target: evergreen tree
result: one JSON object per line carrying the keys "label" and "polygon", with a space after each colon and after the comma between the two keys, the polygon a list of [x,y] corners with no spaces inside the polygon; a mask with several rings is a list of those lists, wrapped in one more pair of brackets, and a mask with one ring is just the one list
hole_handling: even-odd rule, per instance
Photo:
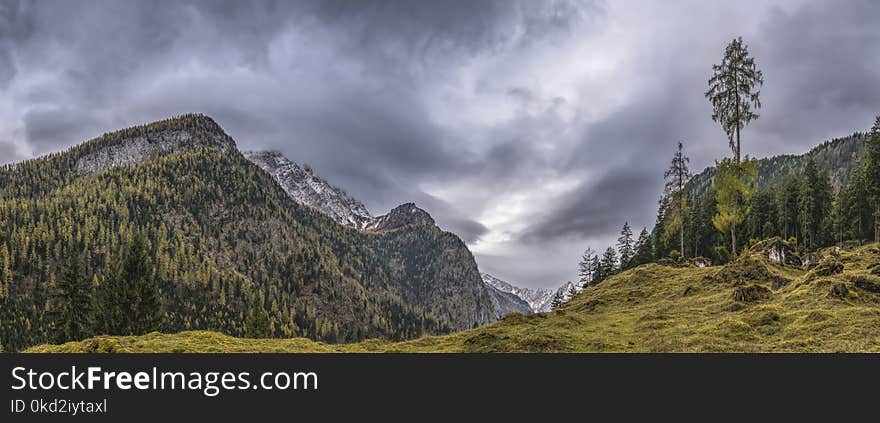
{"label": "evergreen tree", "polygon": [[680,250],[682,257],[686,257],[685,246],[685,219],[687,212],[687,200],[684,189],[686,184],[692,176],[688,166],[689,158],[683,154],[683,143],[678,141],[678,149],[674,155],[669,169],[665,172],[664,177],[667,181],[665,187],[665,194],[672,198],[673,210],[674,213],[671,222],[667,224],[664,232],[668,238],[672,232],[677,231],[680,239]]}
{"label": "evergreen tree", "polygon": [[652,243],[649,234],[646,228],[643,228],[636,243],[635,249],[635,253],[631,261],[630,260],[631,267],[635,267],[652,262],[653,258]]}
{"label": "evergreen tree", "polygon": [[104,327],[109,335],[138,335],[157,330],[162,320],[160,295],[153,271],[146,242],[142,234],[138,232],[129,243],[128,246],[115,264],[113,274],[102,286],[102,300],[104,315]]}
{"label": "evergreen tree", "polygon": [[569,300],[579,293],[573,283],[569,288],[567,292]]}
{"label": "evergreen tree", "polygon": [[826,229],[828,225],[832,204],[832,187],[827,173],[819,173],[812,158],[810,158],[805,167],[800,197],[798,215],[803,239],[801,244],[808,249],[813,249],[824,245],[826,236]]}
{"label": "evergreen tree", "polygon": [[562,293],[558,290],[554,295],[552,300],[551,303],[551,309],[555,309],[560,306],[564,303],[564,299]]}
{"label": "evergreen tree", "polygon": [[799,234],[798,213],[799,208],[802,183],[797,175],[788,175],[783,180],[781,188],[778,194],[778,211],[779,223],[782,237],[786,239],[793,237],[797,239]]}
{"label": "evergreen tree", "polygon": [[93,335],[94,315],[93,288],[89,279],[84,276],[81,261],[78,255],[73,254],[62,269],[61,274],[51,289],[48,314],[51,322],[55,342],[60,343],[83,339]]}
{"label": "evergreen tree", "polygon": [[596,280],[598,279],[594,284],[598,283],[617,273],[617,264],[618,266],[617,253],[613,247],[608,247],[602,257],[599,263]]}
{"label": "evergreen tree", "polygon": [[583,287],[590,285],[593,279],[595,270],[593,263],[594,251],[588,247],[582,256],[578,268],[579,269],[578,273],[579,277],[578,282]]}
{"label": "evergreen tree", "polygon": [[713,224],[721,233],[730,233],[731,239],[731,255],[736,258],[737,252],[737,228],[745,219],[748,213],[747,205],[754,191],[754,182],[757,177],[757,160],[747,160],[741,163],[736,163],[726,159],[717,165],[717,175],[715,181],[715,185],[717,200],[717,213],[713,218]]}
{"label": "evergreen tree", "polygon": [[864,181],[869,199],[873,203],[874,233],[874,243],[880,243],[880,116],[877,116],[866,145],[864,173]]}
{"label": "evergreen tree", "polygon": [[630,227],[626,221],[619,236],[617,245],[619,254],[620,266],[622,268],[628,268],[630,260],[631,260],[634,253],[633,235]]}
{"label": "evergreen tree", "polygon": [[259,306],[253,306],[247,320],[245,333],[247,338],[268,338],[270,335],[270,323],[268,314],[265,309]]}
{"label": "evergreen tree", "polygon": [[763,85],[763,75],[756,65],[741,37],[733,39],[727,46],[721,64],[713,65],[713,75],[708,81],[709,87],[705,94],[713,106],[712,120],[720,123],[728,137],[730,147],[734,156],[734,163],[739,164],[741,160],[741,130],[749,123],[760,116],[753,111],[761,107],[759,87]]}

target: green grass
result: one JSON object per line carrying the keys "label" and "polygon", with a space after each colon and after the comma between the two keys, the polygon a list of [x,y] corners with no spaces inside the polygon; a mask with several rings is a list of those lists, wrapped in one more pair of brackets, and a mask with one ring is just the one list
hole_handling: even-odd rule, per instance
{"label": "green grass", "polygon": [[[28,352],[880,352],[880,295],[855,287],[854,279],[880,284],[876,263],[880,262],[880,250],[876,244],[838,252],[830,248],[819,253],[827,263],[810,270],[772,265],[758,251],[724,267],[680,268],[651,264],[624,272],[586,290],[554,312],[529,315],[514,314],[490,325],[445,336],[432,336],[404,342],[371,340],[353,344],[325,344],[303,339],[240,339],[205,331],[164,334],[155,333],[136,337],[101,337],[59,345],[43,345],[32,348]],[[768,290],[749,288],[761,292],[760,299],[748,302],[734,300],[734,290],[760,285]],[[842,272],[837,273],[835,262],[843,263]]]}

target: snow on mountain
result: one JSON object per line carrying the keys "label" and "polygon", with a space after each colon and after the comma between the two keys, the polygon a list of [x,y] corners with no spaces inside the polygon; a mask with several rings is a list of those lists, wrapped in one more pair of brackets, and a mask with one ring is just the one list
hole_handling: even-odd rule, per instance
{"label": "snow on mountain", "polygon": [[582,288],[570,282],[566,282],[556,289],[533,289],[517,287],[507,282],[486,273],[482,273],[482,277],[484,282],[487,286],[504,293],[509,293],[514,295],[526,302],[534,313],[550,311],[554,296],[558,292],[562,294],[564,302],[571,299],[570,289],[574,288],[576,292],[580,292]]}
{"label": "snow on mountain", "polygon": [[362,203],[350,196],[342,190],[331,185],[323,179],[313,174],[312,169],[306,166],[302,167],[286,158],[281,153],[274,151],[244,152],[247,158],[272,175],[285,191],[298,203],[310,207],[327,215],[340,224],[358,229],[364,229],[373,224],[376,220]]}
{"label": "snow on mountain", "polygon": [[494,313],[496,318],[500,318],[515,312],[526,314],[532,313],[532,310],[529,304],[521,298],[510,292],[504,292],[489,284],[484,283],[486,289],[488,293],[493,306]]}

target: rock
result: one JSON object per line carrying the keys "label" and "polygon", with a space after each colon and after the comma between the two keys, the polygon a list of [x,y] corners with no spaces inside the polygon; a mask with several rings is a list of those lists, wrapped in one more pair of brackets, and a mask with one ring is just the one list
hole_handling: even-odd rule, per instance
{"label": "rock", "polygon": [[712,264],[711,260],[708,259],[704,257],[697,257],[693,259],[692,260],[693,265],[699,268],[703,268],[711,266]]}
{"label": "rock", "polygon": [[740,302],[756,302],[770,297],[773,293],[768,289],[760,285],[754,285],[736,287],[733,292],[733,300]]}
{"label": "rock", "polygon": [[821,257],[816,254],[810,253],[806,253],[802,258],[802,267],[808,270],[820,262]]}
{"label": "rock", "polygon": [[763,254],[771,263],[782,266],[801,266],[801,260],[790,245],[779,237],[775,237],[770,239],[759,242],[750,248],[750,252],[757,252]]}
{"label": "rock", "polygon": [[880,282],[871,280],[867,277],[861,276],[855,276],[851,278],[851,280],[856,288],[875,293],[880,293]]}
{"label": "rock", "polygon": [[833,284],[830,289],[829,296],[834,297],[843,298],[848,297],[849,291],[845,283],[838,283]]}

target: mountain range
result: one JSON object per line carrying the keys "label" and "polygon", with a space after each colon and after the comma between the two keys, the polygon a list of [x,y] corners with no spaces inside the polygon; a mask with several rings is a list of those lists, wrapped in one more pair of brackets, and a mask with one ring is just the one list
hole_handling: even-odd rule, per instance
{"label": "mountain range", "polygon": [[[243,153],[246,157],[274,177],[279,184],[297,203],[307,206],[328,216],[341,225],[364,231],[379,231],[391,229],[409,224],[417,224],[435,226],[433,218],[425,211],[410,203],[399,206],[386,215],[374,217],[364,204],[341,189],[332,185],[326,180],[316,175],[311,167],[297,164],[278,151],[252,151]],[[502,317],[513,312],[526,313],[545,312],[550,310],[554,295],[558,290],[566,301],[570,298],[570,291],[574,284],[568,282],[554,290],[521,288],[484,273],[482,279],[490,296],[496,317]]]}
{"label": "mountain range", "polygon": [[[212,118],[201,115],[187,115],[112,132],[64,151],[0,168],[0,254],[5,257],[1,273],[12,281],[3,295],[4,307],[0,308],[0,340],[6,349],[15,350],[48,340],[52,329],[46,308],[62,263],[73,254],[81,257],[87,277],[100,288],[122,247],[138,232],[146,237],[162,299],[165,319],[160,330],[168,332],[207,328],[235,336],[243,336],[245,317],[255,308],[263,308],[269,316],[271,337],[304,337],[333,342],[352,341],[367,338],[403,339],[475,327],[493,321],[497,315],[472,255],[460,238],[437,227],[427,213],[408,203],[374,219],[363,207],[304,170],[282,162],[267,163],[289,172],[268,173],[240,153],[235,143]],[[332,201],[317,201],[322,196],[348,202],[347,207],[317,211],[314,206],[337,204]],[[301,188],[278,181],[302,180]]]}

